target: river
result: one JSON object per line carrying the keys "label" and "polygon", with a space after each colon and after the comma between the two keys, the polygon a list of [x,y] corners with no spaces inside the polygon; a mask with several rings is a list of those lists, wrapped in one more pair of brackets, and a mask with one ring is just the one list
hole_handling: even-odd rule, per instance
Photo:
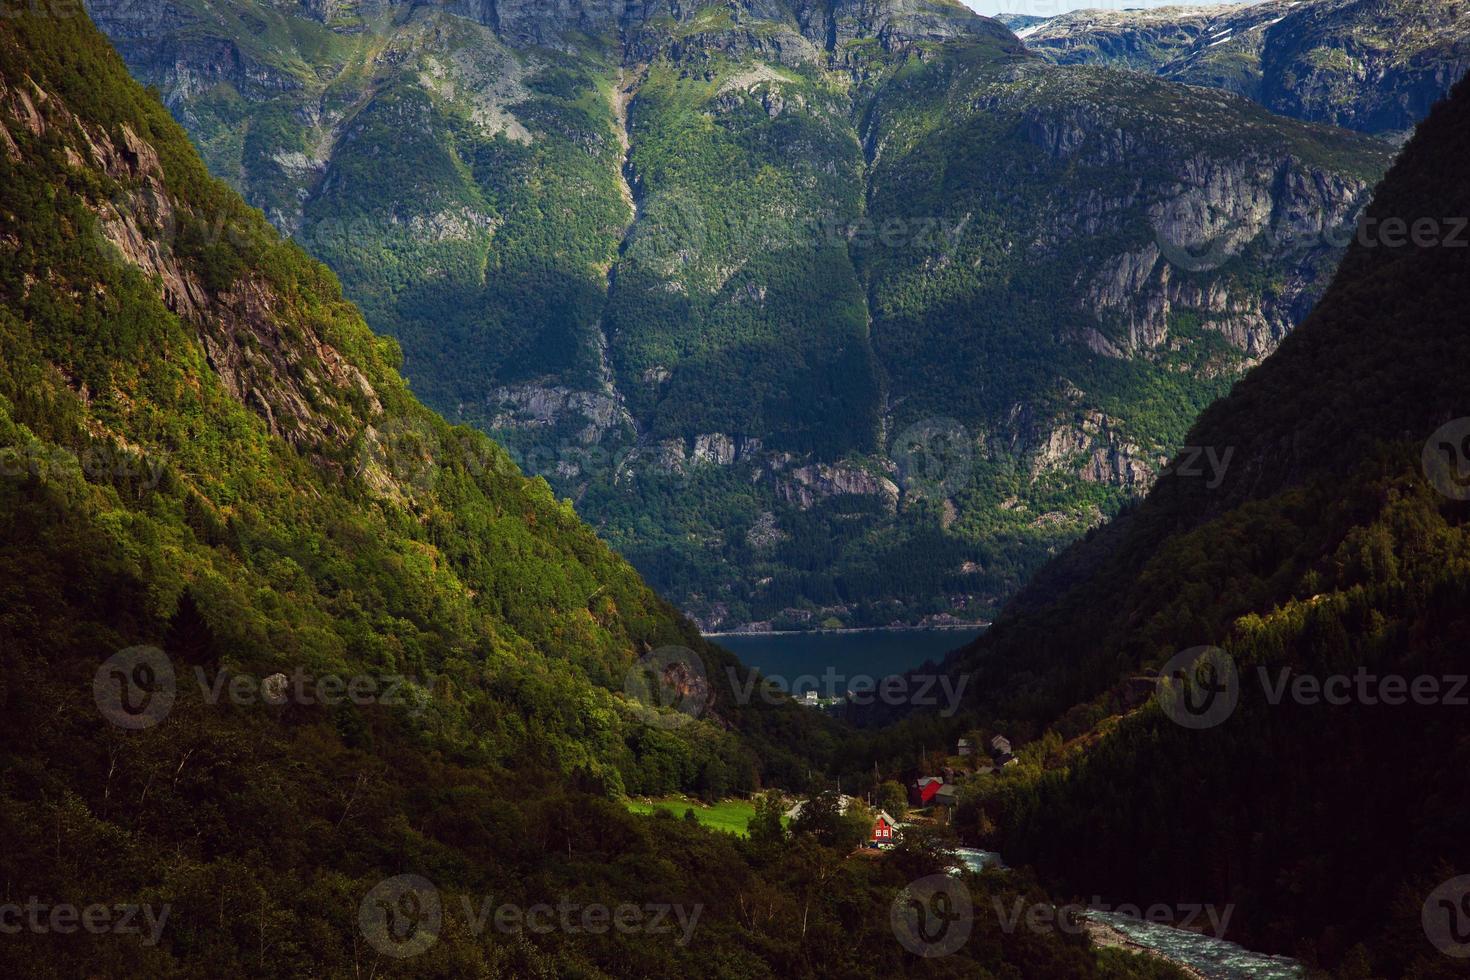
{"label": "river", "polygon": [[[1152,922],[1116,912],[1089,909],[1082,915],[1091,925],[1089,930],[1095,943],[1138,949],[1170,962],[1205,980],[1303,980],[1306,970],[1298,963],[1288,958],[1252,952],[1234,943],[1205,934]],[[957,857],[967,869],[977,873],[1006,867],[999,852],[963,847],[956,850]],[[960,873],[957,865],[951,873]]]}
{"label": "river", "polygon": [[1085,917],[1093,923],[1100,923],[1128,945],[1140,947],[1189,970],[1205,980],[1301,980],[1306,974],[1301,964],[1287,958],[1253,952],[1233,943],[1208,935],[1151,922],[1113,912],[1089,911]]}

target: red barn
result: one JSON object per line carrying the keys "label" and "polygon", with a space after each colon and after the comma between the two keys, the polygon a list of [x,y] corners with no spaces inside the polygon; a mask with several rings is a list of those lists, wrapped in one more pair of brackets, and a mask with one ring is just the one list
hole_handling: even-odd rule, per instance
{"label": "red barn", "polygon": [[912,792],[912,801],[915,806],[921,807],[930,805],[940,788],[944,784],[942,779],[937,777],[921,777],[914,785]]}

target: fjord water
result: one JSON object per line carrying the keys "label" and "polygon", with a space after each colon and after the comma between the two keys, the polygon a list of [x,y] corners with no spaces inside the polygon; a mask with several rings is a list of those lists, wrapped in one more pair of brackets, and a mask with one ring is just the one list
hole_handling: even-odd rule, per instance
{"label": "fjord water", "polygon": [[983,631],[978,627],[971,629],[879,629],[791,633],[727,634],[710,638],[734,653],[743,661],[796,695],[815,689],[821,697],[840,695],[857,677],[878,679],[913,669],[928,661],[940,661],[948,652],[969,643]]}

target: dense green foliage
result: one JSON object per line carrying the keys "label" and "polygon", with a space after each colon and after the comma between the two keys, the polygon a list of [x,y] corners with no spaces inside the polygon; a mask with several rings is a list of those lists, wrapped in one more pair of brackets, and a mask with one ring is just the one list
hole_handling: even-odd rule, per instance
{"label": "dense green foliage", "polygon": [[1397,140],[1405,135],[1463,74],[1470,43],[1470,4],[1460,0],[1266,0],[1256,4],[1177,6],[1161,9],[1079,10],[1049,19],[1026,37],[1029,48],[1062,64],[1108,64],[1156,74],[1175,81],[1224,89],[1244,95],[1283,115],[1336,125]]}
{"label": "dense green foliage", "polygon": [[[1225,268],[1175,276],[1166,338],[1135,344],[1132,310],[1102,309],[1088,283],[1113,275],[1109,261],[1150,247],[1155,212],[1215,168],[1237,168],[1246,184],[1347,188],[1377,174],[1387,158],[1376,143],[1271,117],[1240,101],[1092,69],[1047,69],[1005,29],[952,3],[764,3],[737,15],[725,3],[649,3],[600,34],[533,48],[505,16],[484,24],[431,7],[261,9],[253,0],[178,3],[179,16],[141,23],[131,5],[99,0],[91,5],[140,80],[158,85],[214,170],[336,271],[375,329],[399,339],[414,390],[447,416],[487,431],[564,496],[656,587],[706,627],[876,625],[940,615],[988,617],[1046,558],[1118,508],[1180,440],[1193,417],[1305,310],[1271,308],[1269,337],[1240,340],[1242,312],[1326,279],[1335,250],[1284,251],[1266,230]],[[964,440],[968,464],[938,491],[907,478],[910,427],[937,423]],[[556,42],[560,11],[539,12],[533,37]],[[811,465],[841,466],[841,479],[808,491]],[[1061,134],[1079,128],[1102,135],[1060,153]],[[1275,207],[1314,218],[1320,204],[1281,201]],[[1041,458],[1054,440],[1077,449]]]}
{"label": "dense green foliage", "polygon": [[[1019,598],[1006,618],[950,666],[972,673],[980,719],[1030,739],[1026,765],[987,787],[961,815],[964,826],[1038,868],[1059,888],[1129,900],[1233,903],[1237,937],[1320,964],[1337,977],[1464,975],[1461,965],[1428,945],[1419,908],[1438,884],[1470,867],[1462,826],[1470,801],[1458,779],[1469,749],[1455,678],[1464,678],[1470,512],[1421,461],[1427,441],[1446,422],[1466,415],[1466,248],[1405,244],[1354,247],[1312,318],[1195,425],[1188,444],[1234,449],[1234,461],[1218,486],[1179,471],[1166,476],[1146,501],[1053,563]],[[1369,219],[1437,222],[1470,209],[1470,169],[1462,149],[1470,135],[1470,86],[1431,114],[1378,191]],[[1209,644],[1230,654],[1240,675],[1238,709],[1203,732],[1175,724],[1148,695],[1151,677],[1177,653]],[[1288,668],[1294,676],[1352,678],[1349,704],[1317,703],[1273,692]],[[1407,686],[1433,677],[1436,703],[1391,703],[1385,677]],[[952,723],[957,732],[978,721],[973,714]]]}
{"label": "dense green foliage", "polygon": [[[888,907],[913,874],[940,872],[941,865],[859,861],[778,825],[749,843],[680,820],[628,814],[618,790],[659,793],[680,787],[716,797],[796,773],[832,736],[816,715],[788,705],[738,707],[719,684],[703,719],[649,710],[619,690],[638,652],[658,644],[689,643],[713,672],[734,662],[701,640],[539,482],[522,477],[484,437],[448,426],[413,400],[394,368],[396,347],[373,337],[330,275],[209,176],[168,113],[138,86],[84,17],[56,19],[10,9],[0,21],[0,721],[0,864],[7,907],[0,962],[14,976],[735,976],[1170,977],[1168,968],[1071,937],[1005,930],[983,915],[965,952],[934,966],[905,952],[889,925]],[[430,880],[443,908],[437,940],[411,959],[391,958],[360,925],[378,882],[407,872]],[[111,654],[142,643],[165,649],[178,676],[171,711],[147,728],[116,727],[104,717]],[[604,928],[594,933],[475,925],[484,910],[567,907],[676,906],[690,930],[643,935]],[[158,936],[14,926],[10,904],[142,906],[163,917]],[[301,670],[313,681],[280,701],[212,696],[193,671],[259,691],[260,676]],[[413,678],[402,702],[333,703],[328,677]],[[971,877],[977,901],[1044,901],[1032,882]],[[126,675],[150,704],[170,689],[161,673]]]}

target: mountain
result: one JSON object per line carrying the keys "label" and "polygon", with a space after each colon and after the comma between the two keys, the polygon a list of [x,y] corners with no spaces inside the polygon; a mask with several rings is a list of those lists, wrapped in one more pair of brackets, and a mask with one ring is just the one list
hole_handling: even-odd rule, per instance
{"label": "mountain", "polygon": [[1196,414],[1301,321],[1341,253],[1342,236],[1390,157],[1376,140],[1274,117],[1243,99],[1094,67],[1050,67],[1000,25],[948,0],[805,2],[302,6],[245,1],[148,6],[96,0],[89,7],[140,80],[156,86],[212,167],[337,275],[374,327],[400,341],[412,386],[432,407],[501,439],[524,468],[545,478],[660,590],[707,628],[867,625],[990,614],[1045,558],[1147,487]]}
{"label": "mountain", "polygon": [[[11,7],[0,18],[0,674],[0,874],[7,884],[0,966],[25,977],[125,976],[934,976],[932,961],[905,950],[893,918],[914,879],[944,874],[945,849],[899,848],[885,862],[846,860],[851,823],[787,838],[778,797],[764,799],[750,840],[628,812],[622,794],[685,789],[714,798],[768,781],[800,790],[835,736],[832,726],[786,700],[739,705],[731,691],[746,675],[644,586],[540,481],[524,478],[496,445],[425,410],[397,374],[395,344],[371,334],[332,276],[208,174],[183,133],[83,16]],[[1171,978],[1173,969],[1072,936],[1017,933],[979,915],[941,975]],[[977,903],[1044,902],[1029,880],[969,877]]]}
{"label": "mountain", "polygon": [[980,693],[951,731],[1005,731],[1016,737],[1023,764],[974,791],[962,817],[972,833],[1002,847],[1010,861],[1034,861],[1053,888],[1117,901],[1206,903],[1233,909],[1232,932],[1251,947],[1287,952],[1338,977],[1463,977],[1435,890],[1470,865],[1461,825],[1470,800],[1454,779],[1470,752],[1463,723],[1470,512],[1465,502],[1466,298],[1470,244],[1463,217],[1470,205],[1470,85],[1463,84],[1421,126],[1375,194],[1363,228],[1421,227],[1418,241],[1368,234],[1353,246],[1312,316],[1192,427],[1181,453],[1143,502],[1078,544],[1037,576],[987,635],[946,664]]}
{"label": "mountain", "polygon": [[1226,89],[1253,99],[1277,113],[1397,139],[1406,135],[1470,68],[1470,5],[1460,0],[1268,0],[1258,3],[1134,10],[1084,10],[1060,15],[1024,32],[1029,48],[1061,64],[1108,64],[1153,73],[1175,81]]}

